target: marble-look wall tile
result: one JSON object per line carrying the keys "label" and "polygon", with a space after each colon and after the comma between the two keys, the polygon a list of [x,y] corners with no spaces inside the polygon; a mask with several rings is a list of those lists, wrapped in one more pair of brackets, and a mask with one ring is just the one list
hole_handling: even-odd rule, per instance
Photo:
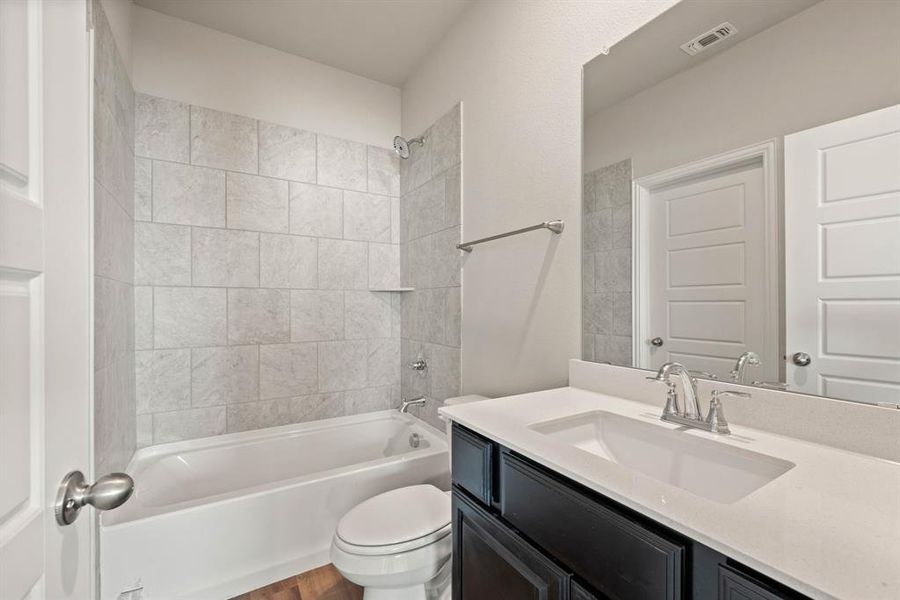
{"label": "marble-look wall tile", "polygon": [[444,330],[445,334],[444,341],[446,345],[459,348],[461,344],[461,297],[460,288],[449,288],[445,290],[446,297],[445,312],[445,326]]}
{"label": "marble-look wall tile", "polygon": [[365,242],[344,240],[319,239],[318,260],[319,289],[368,289],[368,268],[367,264],[368,246]]}
{"label": "marble-look wall tile", "polygon": [[288,342],[290,338],[290,292],[286,290],[262,289],[228,289],[228,340],[230,344],[259,344]]}
{"label": "marble-look wall tile", "polygon": [[290,232],[294,234],[318,237],[341,238],[343,234],[343,192],[338,189],[308,184],[290,182]]}
{"label": "marble-look wall tile", "polygon": [[133,196],[134,167],[133,138],[129,137],[123,117],[117,117],[105,102],[97,102],[94,111],[94,178],[118,201],[129,205],[123,206],[130,215],[133,210],[133,204],[130,200]]}
{"label": "marble-look wall tile", "polygon": [[259,396],[259,347],[254,345],[206,348],[196,348],[192,350],[191,373],[191,404],[195,407],[200,407],[256,400]]}
{"label": "marble-look wall tile", "polygon": [[[152,414],[136,415],[136,449],[147,447],[153,444],[153,418]],[[100,472],[107,472],[105,470]]]}
{"label": "marble-look wall tile", "polygon": [[135,231],[134,248],[134,281],[136,285],[174,285],[178,286],[191,284],[191,230],[189,226],[172,225],[144,222],[137,222],[134,226]]}
{"label": "marble-look wall tile", "polygon": [[323,135],[317,135],[317,158],[318,172],[317,183],[328,186],[341,188],[346,190],[367,191],[367,148],[365,144],[345,140]]}
{"label": "marble-look wall tile", "polygon": [[443,400],[447,398],[460,395],[460,349],[431,344],[426,346],[431,380],[431,388],[430,397],[436,399]]}
{"label": "marble-look wall tile", "polygon": [[345,339],[357,339],[388,338],[391,334],[391,298],[389,293],[361,291],[345,291],[344,296],[344,305]]}
{"label": "marble-look wall tile", "polygon": [[212,169],[159,161],[154,161],[153,166],[152,191],[152,204],[153,220],[157,222],[214,227],[225,227],[225,172]]}
{"label": "marble-look wall tile", "polygon": [[614,207],[612,210],[612,235],[611,246],[615,249],[626,249],[630,250],[632,245],[632,209],[630,204]]}
{"label": "marble-look wall tile", "polygon": [[154,291],[154,347],[159,348],[178,348],[225,345],[227,341],[226,326],[226,290],[210,288],[157,287]]}
{"label": "marble-look wall tile", "polygon": [[229,228],[282,233],[287,233],[289,229],[289,186],[287,181],[257,176],[228,172],[227,177],[227,223]]}
{"label": "marble-look wall tile", "polygon": [[237,432],[343,416],[345,413],[343,393],[315,394],[291,398],[284,398],[247,403],[234,404],[227,406],[227,427],[229,432]]}
{"label": "marble-look wall tile", "polygon": [[602,250],[608,250],[612,245],[612,210],[608,208],[589,213],[584,215],[583,247],[586,252]]}
{"label": "marble-look wall tile", "polygon": [[357,192],[345,191],[343,200],[344,208],[343,223],[343,238],[348,239],[387,243],[391,241],[391,202],[389,197]]}
{"label": "marble-look wall tile", "polygon": [[320,350],[315,343],[293,343],[289,344],[280,344],[264,345],[259,347],[260,377],[260,399],[288,397],[314,393],[320,387],[318,363],[320,359]]}
{"label": "marble-look wall tile", "polygon": [[258,144],[256,120],[242,116],[201,107],[191,106],[190,113],[191,148],[191,164],[254,174],[258,173]]}
{"label": "marble-look wall tile", "polygon": [[343,393],[345,410],[346,414],[359,414],[384,410],[387,410],[395,406],[392,396],[392,390],[391,386],[382,386],[378,387],[371,387],[359,390],[351,390]]}
{"label": "marble-look wall tile", "polygon": [[444,229],[447,220],[445,198],[446,185],[444,176],[442,175],[425,183],[405,197],[405,235],[401,232],[401,240],[412,240]]}
{"label": "marble-look wall tile", "polygon": [[367,375],[367,342],[363,340],[324,342],[318,344],[318,357],[319,391],[328,392],[358,389],[366,387]]}
{"label": "marble-look wall tile", "polygon": [[143,350],[135,352],[135,366],[137,413],[141,414],[190,408],[191,404],[191,351],[186,349],[170,349],[166,350]]}
{"label": "marble-look wall tile", "polygon": [[135,157],[134,206],[134,219],[138,221],[152,221],[152,162],[150,159]]}
{"label": "marble-look wall tile", "polygon": [[263,233],[260,239],[260,286],[268,288],[316,288],[318,280],[318,243],[316,238]]}
{"label": "marble-look wall tile", "polygon": [[96,371],[94,378],[94,453],[97,466],[105,472],[123,470],[130,460],[136,445],[136,415],[134,403],[135,387],[135,372],[134,355],[129,353],[110,365]]}
{"label": "marble-look wall tile", "polygon": [[94,219],[94,269],[95,275],[131,283],[134,277],[134,223],[132,218],[112,196],[100,185],[95,185]]}
{"label": "marble-look wall tile", "polygon": [[583,313],[584,331],[588,333],[597,334],[610,334],[612,325],[613,295],[610,293],[592,293],[584,295],[584,306]]}
{"label": "marble-look wall tile", "polygon": [[191,239],[192,281],[194,286],[247,287],[255,287],[260,285],[260,234],[255,232],[200,228],[193,228]]}
{"label": "marble-look wall tile", "polygon": [[399,157],[393,149],[368,146],[368,164],[367,168],[368,178],[368,191],[372,193],[393,196],[398,196],[400,192],[400,176]]}
{"label": "marble-look wall tile", "polygon": [[140,157],[185,163],[190,161],[190,123],[189,106],[184,103],[144,94],[135,94],[136,109],[135,154]]}
{"label": "marble-look wall tile", "polygon": [[316,179],[316,135],[311,132],[260,121],[259,126],[259,174],[289,180],[314,183]]}
{"label": "marble-look wall tile", "polygon": [[94,370],[111,365],[131,352],[134,347],[133,327],[134,319],[134,303],[133,288],[130,283],[99,277],[94,277]]}
{"label": "marble-look wall tile", "polygon": [[371,243],[368,250],[369,289],[391,289],[400,287],[401,283],[400,262],[400,244],[389,244]]}
{"label": "marble-look wall tile", "polygon": [[153,349],[153,287],[139,286],[134,288],[134,325],[135,331],[134,336],[136,350]]}
{"label": "marble-look wall tile", "polygon": [[440,173],[460,163],[461,157],[461,105],[458,104],[437,121],[431,128],[432,154],[432,169],[435,174]]}
{"label": "marble-look wall tile", "polygon": [[153,438],[154,444],[159,444],[224,434],[226,430],[226,406],[216,406],[218,407],[198,408],[178,411],[157,413],[153,415]]}
{"label": "marble-look wall tile", "polygon": [[391,200],[391,243],[398,244],[401,242],[401,230],[402,226],[400,204],[400,198],[394,196]]}
{"label": "marble-look wall tile", "polygon": [[461,272],[460,268],[462,251],[455,247],[461,242],[460,226],[456,226],[429,236],[431,240],[431,246],[426,256],[430,269],[431,276],[429,280],[431,285],[435,287],[452,287],[459,286],[461,281]]}
{"label": "marble-look wall tile", "polygon": [[400,339],[394,338],[392,339],[368,339],[367,357],[368,386],[389,385],[400,385]]}
{"label": "marble-look wall tile", "polygon": [[412,145],[410,148],[410,155],[408,159],[401,161],[401,195],[414,190],[432,179],[432,150],[433,142],[430,138],[430,129],[424,133],[425,141],[424,145]]}
{"label": "marble-look wall tile", "polygon": [[630,292],[613,293],[613,307],[611,327],[611,333],[618,336],[631,336],[632,332],[632,296]]}
{"label": "marble-look wall tile", "polygon": [[313,290],[291,290],[291,342],[325,341],[342,339],[344,334],[344,295],[342,291]]}

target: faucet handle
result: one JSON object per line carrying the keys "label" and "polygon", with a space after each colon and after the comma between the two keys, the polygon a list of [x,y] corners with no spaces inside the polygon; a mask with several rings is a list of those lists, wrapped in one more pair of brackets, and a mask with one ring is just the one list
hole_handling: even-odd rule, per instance
{"label": "faucet handle", "polygon": [[720,397],[727,396],[748,398],[752,397],[750,393],[731,390],[713,390],[706,419],[706,426],[709,431],[721,434],[730,434],[730,429],[725,417]]}

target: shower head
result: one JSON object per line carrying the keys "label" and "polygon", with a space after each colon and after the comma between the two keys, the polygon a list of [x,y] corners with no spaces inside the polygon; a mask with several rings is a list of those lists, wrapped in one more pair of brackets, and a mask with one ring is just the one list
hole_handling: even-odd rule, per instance
{"label": "shower head", "polygon": [[413,144],[423,145],[425,140],[423,136],[407,140],[401,136],[395,136],[393,142],[394,149],[395,151],[401,159],[408,159],[410,155],[410,145]]}

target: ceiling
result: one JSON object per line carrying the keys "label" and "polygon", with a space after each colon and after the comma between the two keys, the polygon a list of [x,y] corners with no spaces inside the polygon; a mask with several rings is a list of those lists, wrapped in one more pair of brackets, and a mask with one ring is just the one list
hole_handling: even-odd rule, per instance
{"label": "ceiling", "polygon": [[[586,65],[584,75],[584,112],[588,117],[682,71],[693,67],[815,4],[820,0],[733,0],[717,2],[706,0],[684,0],[611,48],[608,55],[600,55]],[[726,21],[737,27],[737,33],[694,56],[688,56],[679,46]]]}
{"label": "ceiling", "polygon": [[133,0],[138,5],[175,17],[394,86],[401,86],[416,67],[447,32],[473,0]]}

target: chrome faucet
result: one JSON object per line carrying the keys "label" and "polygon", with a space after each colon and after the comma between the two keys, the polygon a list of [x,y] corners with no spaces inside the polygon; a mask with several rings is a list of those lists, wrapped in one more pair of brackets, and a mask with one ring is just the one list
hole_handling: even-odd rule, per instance
{"label": "chrome faucet", "polygon": [[[661,420],[717,433],[728,434],[730,430],[724,416],[720,396],[750,397],[749,393],[727,390],[713,390],[708,415],[704,418],[698,402],[695,381],[685,366],[676,362],[669,362],[662,365],[655,377],[649,377],[650,380],[667,384],[667,399]],[[680,377],[685,398],[684,409],[681,409],[675,384],[672,380],[672,375]]]}
{"label": "chrome faucet", "polygon": [[762,363],[759,356],[756,352],[748,351],[740,355],[737,360],[734,368],[731,372],[731,377],[734,382],[743,384],[747,383],[746,378],[747,366],[758,366]]}
{"label": "chrome faucet", "polygon": [[426,398],[427,397],[423,396],[418,397],[406,400],[402,400],[399,410],[400,413],[407,413],[410,406],[415,405],[423,406],[426,402]]}
{"label": "chrome faucet", "polygon": [[[697,397],[695,381],[686,367],[680,363],[674,362],[667,362],[661,366],[656,376],[648,379],[667,384],[669,388],[668,402],[663,416],[670,415],[693,419],[701,418],[701,413]],[[685,397],[684,408],[680,409],[674,384],[670,381],[673,375],[679,376]]]}

